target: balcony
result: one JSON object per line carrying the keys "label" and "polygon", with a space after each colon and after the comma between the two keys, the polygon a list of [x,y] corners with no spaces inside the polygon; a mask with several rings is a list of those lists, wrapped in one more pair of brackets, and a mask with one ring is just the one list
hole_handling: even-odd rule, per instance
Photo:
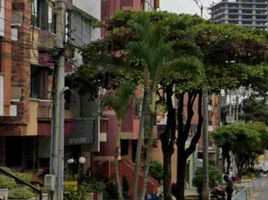
{"label": "balcony", "polygon": [[67,122],[68,126],[68,132],[71,134],[68,134],[65,141],[67,146],[68,145],[87,144],[94,144],[96,140],[97,142],[99,137],[98,124],[99,124],[98,120],[94,119],[84,118],[82,119],[75,119],[69,122]]}
{"label": "balcony", "polygon": [[37,114],[37,118],[40,119],[46,120],[50,120],[52,116],[52,101],[50,100],[39,100]]}

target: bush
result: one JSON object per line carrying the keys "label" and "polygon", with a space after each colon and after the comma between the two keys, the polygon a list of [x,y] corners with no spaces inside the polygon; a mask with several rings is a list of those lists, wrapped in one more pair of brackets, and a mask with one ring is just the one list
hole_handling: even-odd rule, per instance
{"label": "bush", "polygon": [[10,190],[9,195],[9,199],[29,199],[34,197],[35,195],[35,193],[29,188],[23,187],[20,187]]}
{"label": "bush", "polygon": [[86,187],[80,186],[78,190],[79,191],[64,191],[64,196],[63,200],[86,200]]}
{"label": "bush", "polygon": [[32,180],[32,175],[31,174],[23,173],[15,172],[14,175],[26,182],[30,183]]}
{"label": "bush", "polygon": [[0,175],[0,188],[3,189],[11,189],[16,188],[16,184],[15,180],[9,177],[2,175]]}
{"label": "bush", "polygon": [[103,192],[105,189],[106,185],[101,181],[92,180],[92,181],[88,183],[86,187],[87,189],[87,191],[92,192]]}
{"label": "bush", "polygon": [[104,200],[117,199],[118,199],[118,195],[117,186],[115,182],[113,181],[109,181],[106,185],[106,187],[104,193]]}
{"label": "bush", "polygon": [[[221,173],[219,169],[212,165],[210,165],[209,168],[209,187],[212,188],[216,186],[221,183],[222,179],[222,177]],[[193,185],[198,188],[197,189],[198,193],[201,195],[202,190],[203,186],[203,170],[204,169],[200,168],[198,169],[197,169],[193,179]]]}
{"label": "bush", "polygon": [[162,164],[158,161],[154,160],[151,160],[149,164],[149,172],[150,176],[151,176],[157,180],[159,181],[162,180],[163,172],[163,168]]}

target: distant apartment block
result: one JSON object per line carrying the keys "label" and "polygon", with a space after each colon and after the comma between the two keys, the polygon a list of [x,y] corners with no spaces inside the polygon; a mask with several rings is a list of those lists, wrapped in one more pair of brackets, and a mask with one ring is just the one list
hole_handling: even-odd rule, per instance
{"label": "distant apartment block", "polygon": [[266,0],[222,0],[221,2],[213,4],[210,8],[211,12],[211,21],[217,24],[225,23],[226,24],[235,24],[251,28],[255,28],[263,30],[268,30],[268,26],[267,22],[268,16],[268,1]]}

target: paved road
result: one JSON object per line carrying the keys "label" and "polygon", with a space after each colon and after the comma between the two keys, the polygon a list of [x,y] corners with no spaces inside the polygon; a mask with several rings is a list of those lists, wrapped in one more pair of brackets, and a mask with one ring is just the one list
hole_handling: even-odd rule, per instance
{"label": "paved road", "polygon": [[264,177],[266,178],[262,178],[262,182],[258,188],[257,188],[253,198],[253,200],[268,200],[268,177]]}

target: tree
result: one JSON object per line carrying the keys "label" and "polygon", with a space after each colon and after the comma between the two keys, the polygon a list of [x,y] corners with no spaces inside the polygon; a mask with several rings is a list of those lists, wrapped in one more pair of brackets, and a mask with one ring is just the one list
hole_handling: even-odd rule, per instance
{"label": "tree", "polygon": [[[170,190],[170,163],[175,139],[178,150],[177,160],[178,164],[177,190],[176,195],[177,199],[184,200],[184,183],[187,158],[194,152],[201,134],[202,124],[202,96],[204,92],[211,94],[218,94],[221,89],[233,89],[243,86],[250,86],[261,91],[267,91],[267,66],[265,65],[267,48],[267,33],[230,25],[217,25],[207,22],[196,16],[170,14],[165,12],[137,13],[128,11],[118,13],[110,19],[106,20],[103,27],[109,32],[103,40],[94,42],[83,49],[83,56],[87,62],[115,69],[119,67],[135,70],[144,75],[143,84],[150,86],[144,95],[143,112],[152,114],[155,108],[157,86],[160,82],[167,95],[166,100],[168,113],[167,130],[161,135],[162,147],[164,155],[164,185],[167,199],[171,199]],[[150,32],[144,32],[155,24],[161,27],[156,33],[161,33],[160,42],[150,40]],[[162,39],[171,45],[168,60],[161,55],[157,58],[157,52],[162,48]],[[193,137],[189,139],[189,133],[195,111],[198,117],[197,130]],[[172,107],[171,95],[175,95],[177,99],[177,111]],[[148,118],[141,121],[149,128],[151,123],[144,123],[151,121],[150,115],[142,114]],[[175,114],[177,119],[178,138],[175,137]],[[147,19],[140,21],[141,16],[149,16],[149,24]],[[190,146],[185,149],[185,142],[190,139]],[[141,33],[146,33],[145,37],[141,37]],[[147,133],[147,127],[144,127],[144,133]],[[197,110],[193,109],[197,102]],[[102,62],[106,59],[106,64]],[[187,108],[183,109],[185,104]]]}
{"label": "tree", "polygon": [[[212,134],[212,138],[217,146],[222,147],[222,152],[223,160],[231,151],[234,155],[240,177],[243,170],[253,168],[256,159],[258,155],[262,154],[267,144],[265,137],[267,140],[268,133],[265,124],[257,122],[251,123],[239,122],[241,123],[237,123],[223,126],[218,128],[217,131]],[[223,147],[228,146],[228,149]],[[227,167],[230,167],[229,163]]]}
{"label": "tree", "polygon": [[[216,167],[212,165],[210,165],[209,168],[209,184],[210,188],[212,188],[218,186],[222,181],[222,175],[219,169]],[[199,194],[199,198],[200,200],[202,199],[201,192],[202,194],[203,182],[203,170],[200,168],[198,168],[195,173],[193,180],[193,185],[196,187]]]}
{"label": "tree", "polygon": [[[204,91],[210,94],[219,94],[220,89],[233,89],[242,86],[252,86],[257,88],[261,91],[265,91],[264,89],[267,85],[267,77],[263,74],[267,74],[267,66],[263,65],[266,61],[266,48],[267,42],[266,37],[266,33],[230,25],[216,25],[208,23],[199,23],[201,24],[191,26],[187,33],[193,38],[193,44],[199,48],[202,53],[202,57],[193,58],[184,63],[179,74],[185,74],[178,83],[185,81],[185,85],[177,84],[178,88],[176,94],[178,101],[177,121],[178,127],[178,136],[177,140],[178,154],[177,170],[179,173],[177,179],[177,184],[176,199],[184,199],[184,185],[186,162],[187,158],[194,152],[201,134],[202,122],[201,106],[202,102],[201,98]],[[193,107],[196,97],[198,97],[197,109],[198,117],[197,129],[194,136],[190,140],[190,144],[188,148],[184,148],[189,135],[192,119],[194,115]],[[192,65],[192,67],[187,67],[193,70],[192,73],[184,68],[188,65]],[[187,105],[186,112],[184,112],[184,104],[185,100]],[[179,69],[182,62],[178,62],[177,65]],[[193,76],[200,77],[196,80]]]}
{"label": "tree", "polygon": [[[160,26],[157,26],[151,22],[149,17],[147,13],[143,13],[138,15],[132,26],[137,37],[137,41],[130,42],[128,49],[129,55],[134,57],[144,68],[144,72],[143,87],[144,88],[143,105],[141,121],[141,125],[138,142],[136,154],[135,165],[134,186],[134,190],[133,199],[135,200],[139,198],[143,200],[145,195],[149,174],[150,160],[153,142],[152,128],[155,122],[156,112],[156,92],[158,84],[162,77],[163,66],[167,57],[169,50],[169,44],[164,42],[162,34],[163,35],[164,28]],[[145,168],[144,175],[144,184],[141,193],[140,197],[138,197],[138,185],[139,179],[141,150],[143,140],[145,135],[147,139],[147,143],[145,144],[146,150]]]}
{"label": "tree", "polygon": [[123,200],[124,198],[121,181],[120,182],[119,168],[119,164],[118,159],[120,155],[120,135],[122,127],[122,120],[126,113],[129,108],[130,99],[134,92],[134,88],[132,85],[126,84],[122,84],[122,85],[110,92],[106,94],[105,93],[104,99],[103,101],[104,105],[111,107],[115,112],[117,117],[117,121],[116,142],[115,158],[114,161],[116,179],[118,192],[119,200]]}
{"label": "tree", "polygon": [[250,98],[246,99],[242,102],[242,107],[243,113],[242,117],[245,121],[249,122],[252,121],[256,121],[265,122],[265,124],[268,124],[268,106],[265,102],[265,99],[260,101],[261,100],[258,100],[252,96]]}

